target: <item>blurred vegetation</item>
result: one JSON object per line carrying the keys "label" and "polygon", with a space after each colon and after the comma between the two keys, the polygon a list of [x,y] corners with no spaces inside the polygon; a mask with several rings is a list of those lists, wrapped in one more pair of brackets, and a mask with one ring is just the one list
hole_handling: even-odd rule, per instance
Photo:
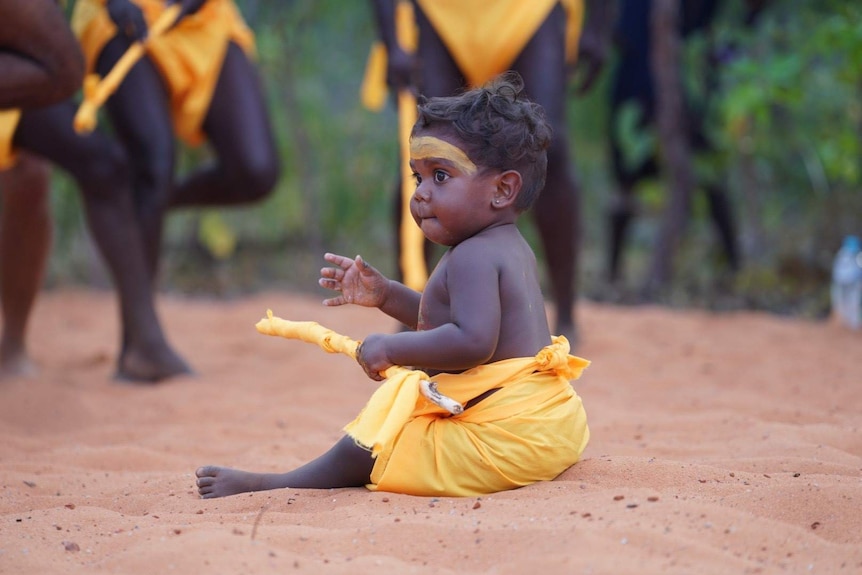
{"label": "blurred vegetation", "polygon": [[[703,60],[710,45],[706,38],[692,38],[686,45],[686,84],[696,92],[710,89],[708,124],[718,148],[697,161],[697,174],[726,180],[738,217],[744,262],[742,272],[732,277],[721,262],[702,198],[697,194],[685,241],[677,257],[673,288],[661,296],[661,304],[721,309],[751,308],[818,318],[827,314],[829,273],[832,257],[843,235],[862,231],[862,4],[837,0],[775,0],[752,30],[741,27],[739,0],[729,0],[714,28],[713,38],[728,50],[715,87],[706,87]],[[369,3],[334,0],[238,0],[240,8],[257,35],[260,70],[266,86],[284,171],[275,194],[262,204],[236,209],[177,212],[170,215],[166,232],[162,287],[173,291],[227,295],[265,288],[313,290],[325,249],[347,254],[362,253],[387,274],[395,272],[391,204],[397,173],[396,117],[391,104],[381,114],[364,110],[357,99],[366,57],[375,32]],[[584,298],[606,299],[609,291],[602,281],[606,246],[606,207],[614,192],[607,159],[607,75],[587,97],[569,99],[573,157],[583,190],[584,238],[580,284]],[[57,172],[54,202],[56,220],[55,247],[48,279],[51,285],[79,282],[109,285],[87,235],[77,195],[67,177]],[[665,197],[662,181],[646,182],[639,194],[641,209],[628,249],[625,292],[634,293],[644,274]],[[208,159],[208,149],[182,150],[181,170]],[[633,150],[650,144],[631,134]],[[536,241],[529,218],[524,218],[525,234]]]}

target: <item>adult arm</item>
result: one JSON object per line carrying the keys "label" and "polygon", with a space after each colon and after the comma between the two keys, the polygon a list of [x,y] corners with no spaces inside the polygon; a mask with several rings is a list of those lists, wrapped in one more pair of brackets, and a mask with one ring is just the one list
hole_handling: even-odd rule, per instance
{"label": "adult arm", "polygon": [[398,2],[403,0],[371,0],[374,11],[375,19],[380,40],[385,46],[387,54],[387,84],[394,89],[406,88],[415,86],[417,66],[415,57],[405,51],[398,41],[396,18],[396,6]]}
{"label": "adult arm", "polygon": [[84,60],[78,43],[69,27],[64,14],[53,0],[0,0],[0,69],[0,109],[44,107],[68,98],[81,86],[84,74]]}

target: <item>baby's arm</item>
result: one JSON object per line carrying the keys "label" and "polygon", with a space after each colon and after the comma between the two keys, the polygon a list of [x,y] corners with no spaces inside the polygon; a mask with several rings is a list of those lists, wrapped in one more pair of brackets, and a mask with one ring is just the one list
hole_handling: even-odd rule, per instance
{"label": "baby's arm", "polygon": [[360,255],[353,259],[327,252],[323,257],[336,267],[322,267],[319,283],[322,287],[341,292],[338,296],[324,300],[324,306],[338,306],[350,303],[370,307],[375,307],[402,323],[412,328],[417,327],[420,293],[410,289],[398,282],[389,279],[364,261]]}
{"label": "baby's arm", "polygon": [[501,318],[501,305],[499,271],[493,257],[485,256],[495,248],[487,243],[468,240],[449,251],[434,271],[438,281],[445,281],[445,286],[435,284],[433,278],[426,291],[444,290],[447,296],[429,297],[423,307],[424,323],[421,331],[369,336],[363,343],[361,356],[369,372],[378,371],[389,364],[414,366],[437,371],[458,371],[486,363],[494,356],[500,332]]}

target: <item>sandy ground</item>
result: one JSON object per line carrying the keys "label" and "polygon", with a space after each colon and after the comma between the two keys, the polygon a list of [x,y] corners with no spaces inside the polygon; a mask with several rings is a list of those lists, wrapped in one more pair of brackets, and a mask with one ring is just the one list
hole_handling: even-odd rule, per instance
{"label": "sandy ground", "polygon": [[586,405],[593,436],[582,461],[551,482],[479,498],[423,498],[356,489],[272,491],[203,502],[194,491],[193,469],[208,462],[274,472],[301,464],[329,447],[368,397],[373,385],[348,358],[327,355],[313,345],[258,335],[253,325],[270,308],[284,318],[314,320],[356,338],[395,326],[375,311],[361,308],[326,309],[313,297],[271,291],[231,302],[163,296],[159,307],[172,341],[200,374],[143,389],[111,382],[118,319],[110,292],[60,290],[42,294],[29,341],[41,373],[35,378],[0,382],[0,574],[66,573],[373,573],[612,573],[862,573],[862,336],[826,322],[815,323],[751,313],[713,314],[647,307],[625,308],[585,303],[579,308],[585,339],[578,353],[594,362],[576,386]]}

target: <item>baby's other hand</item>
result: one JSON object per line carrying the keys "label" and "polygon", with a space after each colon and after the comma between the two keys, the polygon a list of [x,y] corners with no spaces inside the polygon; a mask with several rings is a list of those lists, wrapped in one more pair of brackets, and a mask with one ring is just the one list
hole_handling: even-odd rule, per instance
{"label": "baby's other hand", "polygon": [[326,253],[323,258],[336,267],[322,267],[319,282],[321,287],[341,292],[341,295],[324,300],[323,304],[329,306],[337,306],[351,303],[368,307],[380,307],[385,302],[389,292],[389,280],[373,267],[369,265],[358,255],[353,259],[330,253]]}
{"label": "baby's other hand", "polygon": [[376,381],[381,381],[385,379],[384,372],[390,367],[394,365],[388,358],[386,353],[384,344],[385,336],[378,334],[371,334],[361,344],[357,350],[356,359],[359,364],[370,378]]}

